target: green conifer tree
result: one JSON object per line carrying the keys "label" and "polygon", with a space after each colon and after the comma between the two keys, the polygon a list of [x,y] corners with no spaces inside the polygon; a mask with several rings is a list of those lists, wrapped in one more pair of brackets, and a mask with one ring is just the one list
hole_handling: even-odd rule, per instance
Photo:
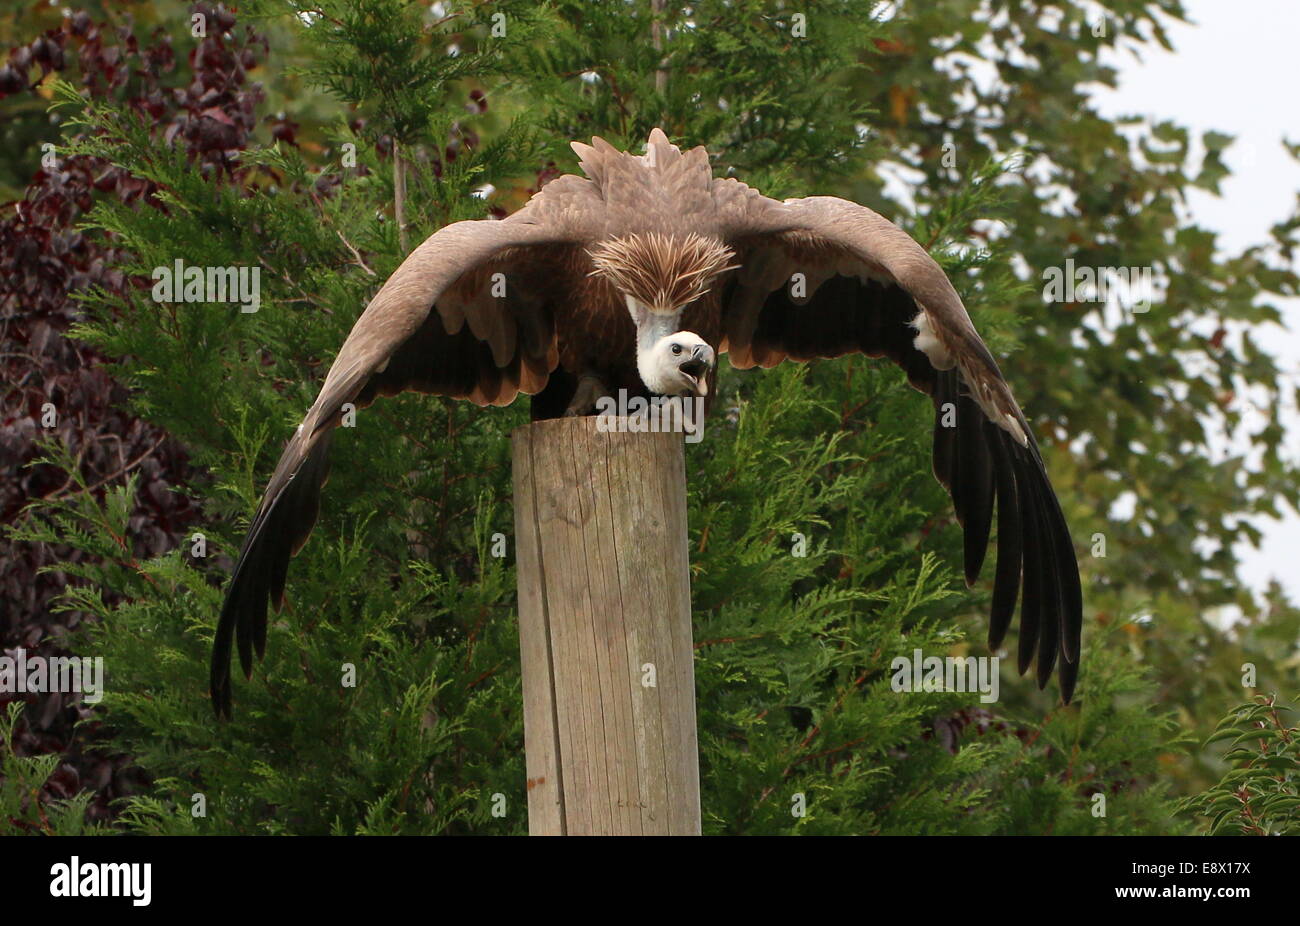
{"label": "green conifer tree", "polygon": [[[150,125],[118,107],[58,89],[73,131],[64,151],[103,157],[158,185],[165,213],[103,201],[90,224],[133,256],[126,269],[143,282],[130,298],[91,293],[79,336],[119,362],[137,410],[181,441],[206,475],[189,487],[207,517],[189,544],[144,562],[131,555],[133,479],[102,497],[87,490],[38,507],[16,536],[87,550],[62,605],[97,615],[83,646],[106,661],[110,675],[101,711],[116,740],[155,780],[122,817],[133,831],[203,833],[519,833],[527,831],[513,562],[490,554],[493,533],[512,534],[508,433],[527,419],[525,403],[498,410],[407,394],[365,408],[337,438],[320,523],[291,568],[286,609],[271,622],[266,660],[237,691],[235,722],[216,725],[206,696],[207,658],[225,579],[266,477],[361,308],[410,247],[446,222],[511,210],[555,171],[576,169],[566,142],[595,134],[632,147],[656,124],[684,143],[709,145],[717,164],[775,196],[851,192],[904,135],[865,131],[904,108],[884,60],[916,36],[908,23],[876,21],[871,3],[816,0],[796,11],[756,0],[659,10],[648,2],[415,6],[393,0],[329,1],[287,18],[283,4],[262,0],[250,8],[280,40],[268,59],[325,93],[304,96],[297,144],[270,141],[238,151],[239,172],[200,171]],[[1183,737],[1127,643],[1126,625],[1089,620],[1077,703],[1066,709],[1005,672],[1002,702],[982,704],[977,693],[892,691],[891,660],[914,652],[983,655],[973,619],[987,610],[987,588],[965,591],[953,567],[962,555],[946,497],[929,473],[931,406],[890,366],[858,358],[739,374],[723,367],[716,418],[687,456],[704,827],[707,833],[1164,833],[1182,831],[1160,771]],[[995,239],[970,247],[977,220],[1010,211],[1003,152],[970,146],[967,168],[920,190],[924,215],[887,210],[941,260],[997,352],[1013,346],[1026,287],[1010,269],[1015,249]],[[229,303],[155,303],[148,294],[153,268],[192,264],[258,267],[262,284],[256,313]],[[1064,443],[1052,449],[1068,512],[1075,463]],[[79,476],[67,449],[51,445],[48,460]]]}

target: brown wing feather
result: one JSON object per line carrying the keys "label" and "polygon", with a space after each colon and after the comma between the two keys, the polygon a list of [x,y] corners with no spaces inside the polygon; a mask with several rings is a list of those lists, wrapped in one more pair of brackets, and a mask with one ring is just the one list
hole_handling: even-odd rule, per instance
{"label": "brown wing feather", "polygon": [[[989,637],[990,648],[1000,647],[1019,598],[1021,605],[1019,667],[1022,675],[1036,656],[1040,688],[1058,664],[1063,698],[1068,704],[1075,688],[1082,622],[1082,596],[1074,545],[1029,426],[993,358],[976,331],[949,280],[929,255],[906,233],[871,210],[843,200],[820,197],[776,203],[733,181],[716,181],[714,191],[720,212],[730,218],[723,237],[736,248],[741,268],[727,281],[723,304],[724,349],[738,368],[840,356],[852,352],[887,357],[903,368],[911,385],[932,397],[936,411],[933,461],[935,476],[951,492],[957,517],[964,530],[965,581],[973,585],[980,573],[995,513],[998,525],[998,549]],[[795,274],[802,274],[803,293],[794,288]]]}
{"label": "brown wing feather", "polygon": [[[244,674],[251,674],[254,653],[264,655],[268,604],[281,608],[289,558],[303,546],[316,520],[320,489],[327,475],[329,438],[347,402],[364,407],[377,396],[410,390],[470,399],[480,404],[508,404],[519,393],[541,391],[557,361],[550,291],[542,264],[559,249],[574,248],[581,236],[576,222],[567,221],[562,195],[548,199],[540,196],[509,220],[460,222],[438,231],[412,252],[371,301],[345,341],[313,405],[281,456],[243,543],[214,636],[210,689],[217,716],[230,716],[232,647],[237,646]],[[505,295],[493,296],[494,272],[504,274]]]}

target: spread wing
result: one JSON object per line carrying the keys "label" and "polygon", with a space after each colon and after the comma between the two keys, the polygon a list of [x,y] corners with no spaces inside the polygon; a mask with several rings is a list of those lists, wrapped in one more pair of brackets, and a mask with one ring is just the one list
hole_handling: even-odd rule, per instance
{"label": "spread wing", "polygon": [[530,205],[505,221],[463,221],[442,228],[412,252],[375,295],[347,337],[315,401],[283,452],[245,538],[215,633],[209,686],[217,716],[230,716],[232,646],[237,645],[244,674],[250,676],[254,651],[260,659],[265,649],[268,603],[281,607],[289,559],[303,546],[316,520],[320,488],[326,477],[329,439],[348,402],[360,408],[379,396],[410,390],[468,399],[479,404],[508,405],[518,394],[539,392],[558,363],[552,307],[556,294],[548,268],[581,238],[575,199],[586,192],[579,177],[555,179]]}
{"label": "spread wing", "polygon": [[1071,700],[1077,676],[1082,620],[1081,588],[1076,557],[1069,530],[1029,426],[1000,371],[943,271],[911,237],[874,211],[844,200],[824,196],[776,203],[732,180],[716,181],[715,200],[730,223],[725,232],[742,265],[723,290],[723,349],[738,368],[840,356],[852,352],[888,357],[903,369],[912,385],[932,398],[935,408],[933,472],[950,493],[964,534],[965,579],[972,585],[980,574],[996,509],[998,549],[989,634],[989,648],[1000,647],[1020,599],[1019,671],[1023,674],[1037,656],[1037,683],[1044,688],[1058,662],[1063,701]]}

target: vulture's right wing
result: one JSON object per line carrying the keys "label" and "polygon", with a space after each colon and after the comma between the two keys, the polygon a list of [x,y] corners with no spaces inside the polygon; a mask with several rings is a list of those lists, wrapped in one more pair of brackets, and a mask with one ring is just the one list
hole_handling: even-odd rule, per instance
{"label": "vulture's right wing", "polygon": [[890,358],[905,371],[910,384],[931,396],[935,407],[933,463],[935,476],[950,491],[964,534],[965,578],[972,585],[981,571],[995,511],[998,525],[998,554],[991,610],[989,647],[1000,647],[1020,598],[1019,668],[1022,675],[1035,660],[1040,688],[1058,665],[1063,700],[1071,700],[1078,671],[1082,617],[1081,584],[1070,532],[1028,423],[994,359],[973,326],[955,290],[937,263],[904,231],[868,208],[833,197],[813,197],[777,203],[733,180],[719,180],[714,188],[725,235],[743,265],[729,281],[723,298],[723,349],[739,368],[841,356],[853,352]]}
{"label": "vulture's right wing", "polygon": [[214,639],[210,680],[211,697],[218,717],[231,715],[231,647],[237,644],[244,675],[251,675],[254,651],[260,659],[265,649],[268,604],[281,607],[289,559],[305,542],[316,520],[320,488],[326,476],[329,439],[347,403],[362,407],[378,396],[409,389],[490,404],[507,405],[519,392],[536,393],[544,387],[558,360],[552,313],[553,264],[564,260],[581,237],[576,221],[566,220],[565,194],[583,195],[578,178],[559,178],[511,219],[463,221],[442,228],[416,248],[378,291],[356,323],[328,373],[319,395],[283,452],[248,531],[225,600]]}

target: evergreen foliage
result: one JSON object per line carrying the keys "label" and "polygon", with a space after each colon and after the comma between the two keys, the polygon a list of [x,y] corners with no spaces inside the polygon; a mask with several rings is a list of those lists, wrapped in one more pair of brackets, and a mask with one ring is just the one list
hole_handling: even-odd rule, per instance
{"label": "evergreen foliage", "polygon": [[15,701],[5,705],[5,714],[0,717],[0,834],[99,835],[109,832],[107,828],[87,821],[87,810],[95,795],[93,791],[83,790],[67,798],[43,801],[40,794],[60,763],[61,757],[57,752],[35,756],[18,756],[11,747],[23,708],[23,703]]}
{"label": "evergreen foliage", "polygon": [[[131,536],[140,480],[96,488],[66,445],[46,443],[43,465],[58,468],[79,491],[36,503],[9,539],[84,554],[60,565],[73,580],[56,607],[90,614],[78,646],[104,658],[109,675],[99,712],[113,742],[153,779],[123,810],[118,826],[143,833],[520,833],[527,831],[513,562],[490,555],[491,535],[512,533],[508,434],[528,418],[525,404],[483,410],[464,403],[401,395],[363,409],[333,442],[332,476],[312,539],[292,563],[285,610],[271,621],[266,656],[249,682],[236,680],[234,723],[215,724],[207,697],[207,656],[231,561],[283,443],[311,402],[330,360],[377,285],[401,262],[402,216],[412,245],[447,222],[511,211],[558,170],[574,170],[566,142],[599,133],[617,144],[638,145],[655,124],[678,140],[707,145],[728,170],[775,196],[835,192],[875,206],[898,220],[940,259],[1030,409],[1080,546],[1095,530],[1112,537],[1108,559],[1087,561],[1085,658],[1075,703],[1066,709],[1028,680],[1003,672],[1001,701],[982,704],[978,694],[890,689],[891,660],[920,650],[981,656],[988,584],[967,591],[949,500],[930,474],[931,404],[894,367],[862,357],[761,372],[731,371],[725,364],[704,441],[688,447],[691,564],[705,833],[1152,834],[1191,830],[1174,801],[1220,760],[1182,758],[1206,702],[1217,716],[1243,656],[1258,661],[1269,683],[1294,681],[1295,610],[1280,599],[1267,622],[1250,607],[1242,632],[1197,652],[1207,661],[1201,678],[1187,676],[1185,651],[1206,628],[1203,611],[1233,601],[1231,542],[1243,532],[1193,519],[1188,486],[1207,486],[1216,512],[1267,510],[1268,500],[1189,450],[1179,474],[1157,472],[1182,439],[1202,448],[1217,378],[1203,381],[1174,361],[1146,368],[1162,390],[1141,387],[1105,347],[1172,356],[1198,337],[1179,315],[1080,327],[1082,308],[1044,317],[1037,281],[1018,269],[1085,258],[1135,260],[1071,245],[1014,148],[1067,160],[1071,184],[1098,197],[1090,231],[1114,227],[1107,209],[1128,151],[1097,151],[1076,126],[1034,124],[1017,108],[977,132],[973,113],[953,102],[968,85],[927,66],[940,25],[920,11],[888,22],[872,18],[874,4],[809,1],[805,40],[782,4],[743,0],[672,11],[663,48],[654,48],[650,3],[439,5],[433,10],[395,0],[314,3],[311,13],[270,0],[250,4],[272,41],[270,66],[317,90],[290,104],[292,129],[233,148],[226,169],[201,169],[164,127],[113,101],[51,83],[64,122],[63,157],[98,158],[152,184],[161,209],[99,198],[85,233],[113,242],[135,286],[84,292],[84,320],[71,333],[116,363],[132,408],[186,447],[195,470],[185,489],[202,512],[193,536],[162,555],[138,557]],[[179,259],[193,266],[257,266],[262,307],[154,301],[150,273]],[[1165,197],[1147,221],[1140,261],[1185,260],[1202,235],[1172,228],[1168,211],[1189,179],[1170,166],[1131,170],[1124,182]],[[1204,257],[1186,285],[1227,288],[1215,310],[1226,320],[1249,323],[1273,316],[1248,307],[1252,285],[1293,292],[1294,275]],[[1223,373],[1277,390],[1277,370],[1246,338],[1240,349],[1199,345]],[[32,760],[4,765],[0,831],[29,819]],[[884,201],[878,163],[900,157],[922,175],[913,214]],[[1296,498],[1297,478],[1267,433],[1260,489]],[[1104,512],[1125,488],[1141,493],[1141,517],[1118,527]],[[1066,68],[1094,74],[1090,46],[1054,46]],[[962,47],[1009,29],[971,15]],[[1140,520],[1161,524],[1171,535],[1149,556]],[[937,159],[945,140],[956,140],[962,168],[949,172]],[[1214,535],[1223,545],[1208,560],[1192,550],[1192,536]],[[1076,83],[1063,77],[1052,105],[1066,105]],[[1005,237],[983,232],[983,220],[1004,219]],[[1147,5],[1110,3],[1146,21]],[[504,817],[492,816],[493,794],[507,797]],[[1191,318],[1193,297],[1170,297]]]}
{"label": "evergreen foliage", "polygon": [[1222,759],[1232,766],[1218,783],[1203,793],[1184,801],[1182,807],[1206,818],[1206,831],[1211,835],[1292,835],[1300,833],[1300,761],[1297,757],[1299,726],[1289,724],[1283,714],[1294,714],[1294,709],[1278,704],[1276,696],[1257,696],[1251,701],[1239,705],[1221,721],[1208,743],[1231,741]]}

